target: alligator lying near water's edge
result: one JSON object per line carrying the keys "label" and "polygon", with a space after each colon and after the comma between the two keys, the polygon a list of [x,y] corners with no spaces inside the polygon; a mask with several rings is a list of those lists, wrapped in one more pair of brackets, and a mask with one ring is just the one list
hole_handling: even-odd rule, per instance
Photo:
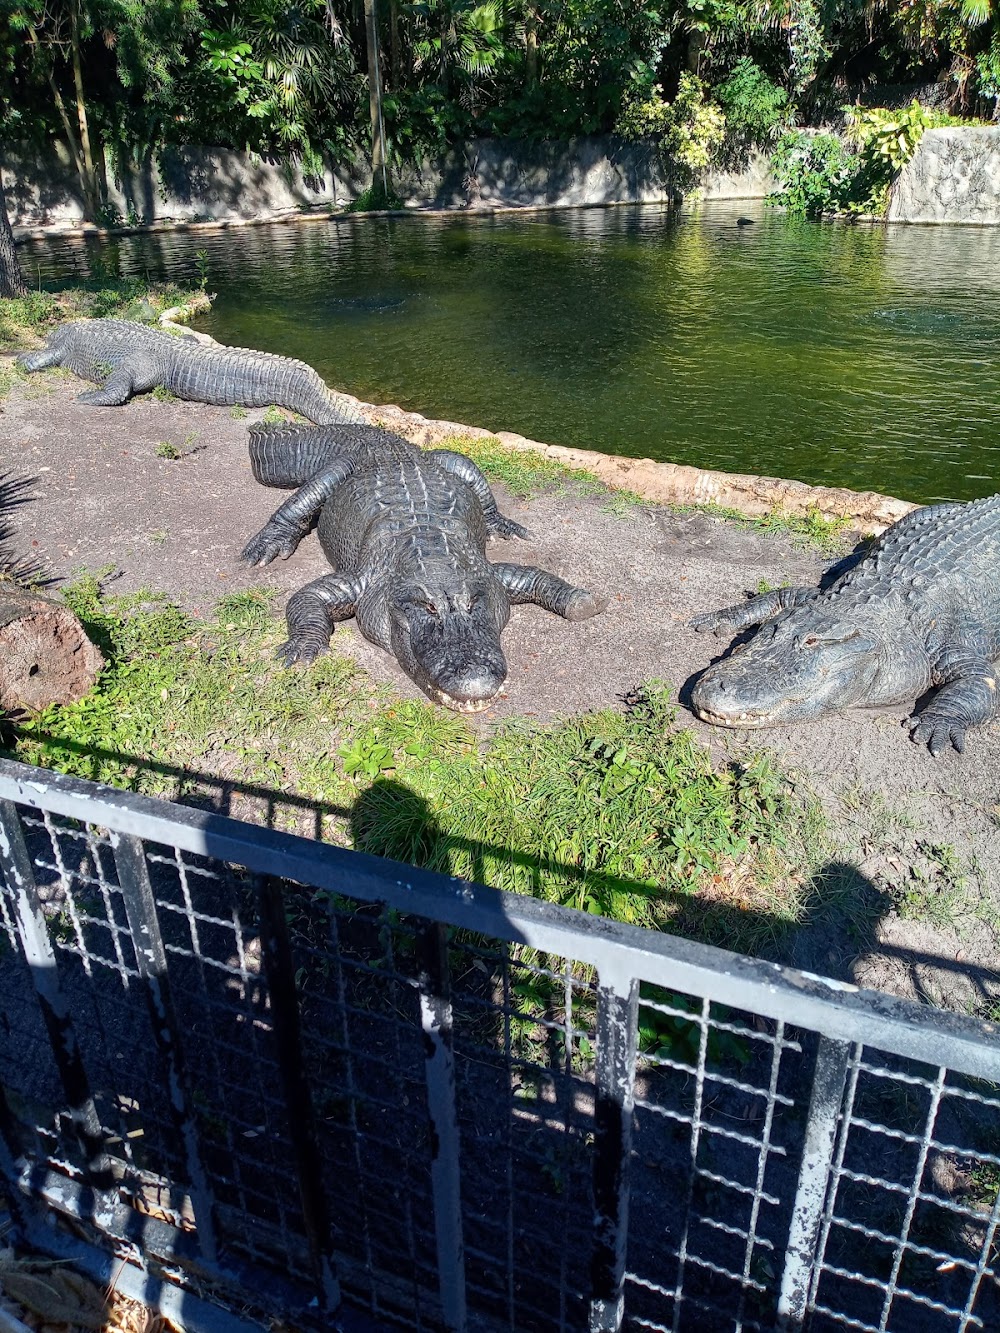
{"label": "alligator lying near water's edge", "polygon": [[912,735],[936,756],[949,745],[962,752],[966,731],[1000,717],[996,663],[1000,657],[1000,494],[973,502],[940,504],[916,510],[892,526],[857,565],[825,587],[782,589],[756,597],[739,606],[697,616],[690,623],[695,629],[719,633],[762,626],[750,641],[707,669],[692,689],[692,707],[703,720],[719,725],[748,728],[775,726],[851,707],[874,707],[916,700],[932,687],[941,687],[911,720]]}
{"label": "alligator lying near water's edge", "polygon": [[299,488],[247,545],[242,556],[251,565],[265,565],[278,556],[288,558],[317,519],[320,542],[335,571],[309,583],[290,598],[286,611],[289,639],[278,651],[287,664],[310,661],[327,649],[334,623],[354,616],[363,635],[394,655],[409,677],[433,700],[460,712],[479,712],[495,698],[508,676],[500,638],[513,604],[530,602],[574,622],[591,617],[604,608],[592,594],[538,568],[486,560],[487,537],[528,537],[527,530],[500,513],[487,481],[470,459],[449,450],[421,451],[401,437],[373,427],[333,426],[320,427],[251,427],[250,452],[254,477],[265,486]]}
{"label": "alligator lying near water's edge", "polygon": [[217,405],[267,406],[272,404],[294,411],[319,424],[365,421],[364,415],[354,401],[329,389],[314,369],[299,360],[254,350],[217,345],[206,346],[191,337],[170,334],[136,322],[111,318],[68,322],[51,332],[44,348],[17,356],[17,363],[29,372],[59,365],[100,386],[79,395],[79,402],[94,406],[120,406],[136,394],[161,386],[179,398]]}

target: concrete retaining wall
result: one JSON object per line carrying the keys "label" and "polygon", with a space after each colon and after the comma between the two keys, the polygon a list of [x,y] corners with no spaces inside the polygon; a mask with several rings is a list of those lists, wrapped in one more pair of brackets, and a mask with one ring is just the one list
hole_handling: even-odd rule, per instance
{"label": "concrete retaining wall", "polygon": [[[651,144],[629,144],[608,136],[532,144],[511,140],[478,140],[440,159],[393,173],[393,185],[408,207],[437,209],[572,206],[641,202],[672,202],[680,197]],[[247,154],[212,148],[176,149],[116,174],[109,164],[106,173],[111,214],[107,220],[136,225],[176,222],[238,223],[288,217],[299,213],[346,206],[368,185],[368,171],[327,167],[321,178],[306,178],[297,167],[269,162]],[[83,216],[82,196],[65,147],[57,143],[46,158],[12,149],[0,153],[11,220],[17,231],[80,226]],[[742,169],[707,174],[702,192],[706,198],[760,198],[771,188],[764,159],[756,156]]]}
{"label": "concrete retaining wall", "polygon": [[967,223],[985,225],[1000,225],[1000,127],[970,127],[936,128],[925,132],[914,156],[904,169],[893,188],[888,221],[916,223]]}

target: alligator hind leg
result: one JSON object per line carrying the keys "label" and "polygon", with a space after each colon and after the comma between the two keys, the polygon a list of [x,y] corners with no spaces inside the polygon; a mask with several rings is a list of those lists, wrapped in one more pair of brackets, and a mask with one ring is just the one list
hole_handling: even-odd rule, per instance
{"label": "alligator hind leg", "polygon": [[351,475],[355,468],[355,458],[341,457],[298,489],[295,494],[276,511],[261,530],[246,545],[242,553],[242,559],[254,566],[266,565],[279,556],[283,559],[289,558],[314,523],[326,501],[338,485]]}
{"label": "alligator hind leg", "polygon": [[39,371],[60,364],[62,355],[61,348],[57,345],[49,345],[38,350],[19,354],[15,359],[16,364],[22,369],[29,373]]}
{"label": "alligator hind leg", "polygon": [[289,639],[277,649],[277,655],[288,665],[298,662],[309,663],[328,649],[334,623],[353,616],[362,588],[361,582],[330,573],[306,585],[292,596],[286,609]]}
{"label": "alligator hind leg", "polygon": [[507,539],[514,537],[529,539],[532,535],[529,530],[499,512],[494,495],[486,478],[479,468],[467,457],[455,451],[441,449],[428,452],[427,456],[434,459],[441,467],[467,484],[479,501],[489,534]]}
{"label": "alligator hind leg", "polygon": [[584,589],[571,585],[551,573],[535,567],[504,563],[492,564],[493,571],[506,590],[513,604],[532,603],[572,621],[578,621],[597,615],[607,604]]}
{"label": "alligator hind leg", "polygon": [[911,722],[911,738],[919,744],[926,743],[934,758],[950,745],[958,752],[963,752],[966,730],[986,724],[1000,714],[1000,686],[996,670],[989,661],[965,667],[961,674],[944,685],[929,704]]}
{"label": "alligator hind leg", "polygon": [[291,425],[253,425],[249,432],[249,450],[252,472],[257,482],[269,487],[294,489],[307,483],[352,448],[349,438],[326,427]]}

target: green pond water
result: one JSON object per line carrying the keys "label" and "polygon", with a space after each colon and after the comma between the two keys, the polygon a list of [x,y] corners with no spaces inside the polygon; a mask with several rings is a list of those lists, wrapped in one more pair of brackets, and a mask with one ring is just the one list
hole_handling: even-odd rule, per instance
{"label": "green pond water", "polygon": [[[370,401],[397,404],[422,413],[582,448],[886,492],[915,500],[968,499],[1000,490],[1000,228],[810,225],[753,203],[677,209],[656,206],[477,216],[362,218],[182,234],[32,243],[22,251],[26,270],[46,284],[82,274],[136,274],[191,281],[202,250],[216,306],[199,324],[221,340],[300,357],[315,366],[328,382]],[[739,215],[755,219],[754,226],[736,226]]]}

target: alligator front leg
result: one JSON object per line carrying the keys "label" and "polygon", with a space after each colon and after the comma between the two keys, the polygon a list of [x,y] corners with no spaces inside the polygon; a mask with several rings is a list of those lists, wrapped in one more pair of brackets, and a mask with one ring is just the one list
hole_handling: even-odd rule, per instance
{"label": "alligator front leg", "polygon": [[512,604],[532,603],[572,621],[578,621],[594,616],[603,610],[606,603],[584,589],[573,586],[549,572],[534,567],[505,563],[492,564],[493,571],[506,590]]}
{"label": "alligator front leg", "polygon": [[494,496],[486,478],[479,468],[466,456],[451,450],[440,449],[429,452],[428,456],[434,459],[441,467],[464,482],[472,490],[480,504],[489,534],[506,539],[517,537],[528,540],[532,535],[529,530],[502,514],[499,510]]}
{"label": "alligator front leg", "polygon": [[334,623],[352,617],[363,590],[362,582],[330,573],[306,585],[290,598],[286,610],[289,639],[277,649],[277,654],[287,666],[297,662],[309,663],[328,649]]}
{"label": "alligator front leg", "polygon": [[253,566],[267,565],[278,556],[285,560],[290,557],[313,524],[326,501],[338,485],[355,471],[356,463],[354,457],[344,457],[329,466],[296,491],[294,495],[275,512],[265,525],[246,545],[241,558]]}
{"label": "alligator front leg", "polygon": [[111,371],[107,378],[96,388],[80,394],[77,401],[88,405],[99,406],[120,406],[127,402],[134,394],[148,391],[163,381],[163,367],[147,357],[133,354]]}
{"label": "alligator front leg", "polygon": [[918,744],[926,743],[935,758],[950,745],[960,753],[964,750],[965,732],[973,727],[984,725],[1000,714],[1000,683],[993,663],[985,661],[967,667],[954,679],[947,682],[924,709],[911,720],[911,737]]}
{"label": "alligator front leg", "polygon": [[688,622],[689,627],[701,632],[711,631],[716,634],[741,630],[753,626],[759,626],[792,608],[804,604],[817,596],[819,589],[801,587],[797,588],[783,588],[753,597],[741,604],[716,611],[698,614]]}

